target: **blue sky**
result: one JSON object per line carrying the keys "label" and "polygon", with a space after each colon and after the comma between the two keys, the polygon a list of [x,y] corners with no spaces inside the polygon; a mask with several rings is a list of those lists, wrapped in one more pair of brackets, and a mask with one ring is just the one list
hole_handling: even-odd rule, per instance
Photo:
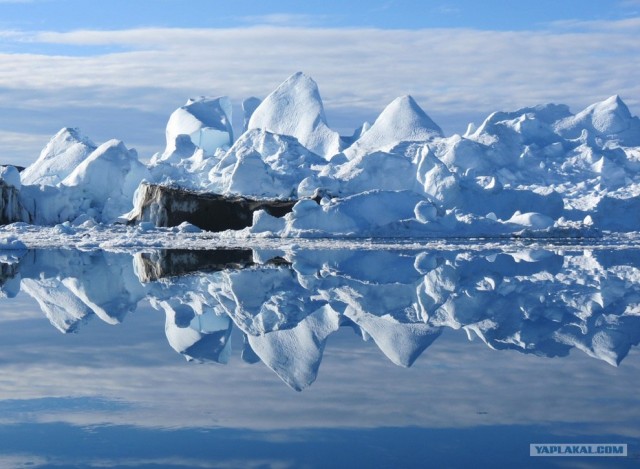
{"label": "blue sky", "polygon": [[248,95],[263,97],[295,71],[304,71],[318,82],[331,126],[346,134],[366,120],[373,121],[386,104],[399,95],[410,94],[448,134],[463,132],[469,121],[479,122],[491,112],[550,102],[565,102],[574,111],[618,93],[636,115],[640,108],[640,40],[640,0],[589,0],[520,2],[498,1],[341,1],[305,2],[297,1],[113,0],[105,3],[80,0],[0,0],[0,143],[4,149],[2,162],[27,165],[56,131],[65,126],[79,127],[98,144],[114,137],[137,149],[144,160],[164,146],[164,125],[169,114],[193,95],[229,95],[237,106]]}
{"label": "blue sky", "polygon": [[402,0],[364,1],[324,0],[320,2],[293,0],[282,1],[244,0],[229,2],[209,0],[113,0],[106,2],[91,2],[83,0],[0,0],[2,19],[0,23],[9,27],[29,30],[120,29],[142,27],[214,28],[225,27],[241,27],[256,23],[299,24],[306,26],[335,27],[367,27],[409,29],[453,27],[506,30],[539,29],[557,21],[570,20],[592,21],[597,20],[615,20],[635,16],[640,8],[640,2],[619,0],[540,0],[524,3],[505,0],[462,0]]}

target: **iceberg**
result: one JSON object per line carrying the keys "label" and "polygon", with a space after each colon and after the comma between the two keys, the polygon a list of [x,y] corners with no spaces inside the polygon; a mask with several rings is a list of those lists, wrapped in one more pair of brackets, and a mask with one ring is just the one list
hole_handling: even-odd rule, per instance
{"label": "iceberg", "polygon": [[599,236],[603,231],[640,232],[640,218],[623,214],[637,205],[640,189],[640,122],[617,94],[574,114],[564,104],[546,104],[490,114],[479,126],[470,125],[465,134],[447,136],[410,95],[401,96],[386,106],[372,125],[364,124],[347,138],[330,129],[316,82],[302,72],[293,74],[264,99],[252,97],[242,101],[242,130],[233,132],[231,100],[226,96],[193,98],[172,113],[166,125],[166,150],[152,156],[148,165],[139,160],[136,152],[117,139],[96,146],[77,129],[62,129],[47,145],[38,159],[21,173],[8,167],[0,173],[1,223],[24,222],[44,225],[123,222],[173,228],[187,222],[194,230],[231,231],[230,237],[292,237],[502,237],[527,236],[550,237]]}
{"label": "iceberg", "polygon": [[256,97],[245,98],[242,103],[243,117],[243,132],[246,132],[248,129],[249,122],[253,114],[260,104],[261,100]]}
{"label": "iceberg", "polygon": [[97,147],[91,140],[81,134],[80,130],[76,128],[63,128],[55,135],[42,151],[38,159],[24,170],[21,175],[22,183],[26,185],[43,185],[54,186],[61,182],[83,162]]}
{"label": "iceberg", "polygon": [[313,177],[326,162],[324,159],[302,146],[295,138],[276,134],[260,129],[253,129],[245,132],[209,173],[210,185],[206,188],[214,193],[241,195],[264,198],[297,199],[299,195],[297,188],[304,179]]}
{"label": "iceberg", "polygon": [[206,156],[212,156],[218,148],[228,148],[233,142],[232,115],[232,105],[228,97],[219,97],[215,98],[201,97],[195,99],[191,99],[184,105],[172,113],[167,124],[166,131],[167,146],[165,152],[158,160],[163,161],[168,159],[176,149],[176,141],[180,135],[187,135],[195,146],[202,149]]}
{"label": "iceberg", "polygon": [[134,193],[141,181],[148,176],[148,168],[139,161],[136,151],[127,149],[123,142],[116,140],[109,140],[94,150],[61,181],[54,185],[23,185],[19,200],[29,214],[29,219],[37,224],[56,224],[88,217],[104,223],[111,223],[132,209]]}
{"label": "iceberg", "polygon": [[290,77],[260,103],[252,114],[247,126],[247,130],[260,129],[279,134],[294,137],[305,147],[311,151],[327,159],[340,151],[341,147],[341,142],[339,134],[329,128],[326,119],[323,105],[317,85],[311,78],[299,71]]}
{"label": "iceberg", "polygon": [[579,138],[583,131],[587,131],[594,137],[619,140],[623,144],[627,146],[640,146],[640,119],[632,115],[626,105],[618,95],[614,95],[603,101],[592,105],[575,115],[566,117],[555,124],[556,131],[561,135],[567,138]]}
{"label": "iceberg", "polygon": [[384,150],[399,143],[417,141],[422,142],[444,137],[442,130],[417,104],[413,97],[407,95],[398,98],[391,102],[381,113],[370,128],[366,129],[354,143],[345,151],[345,155],[350,159],[359,154],[367,154],[379,150]]}
{"label": "iceberg", "polygon": [[61,186],[71,189],[76,189],[73,195],[80,194],[82,207],[79,209],[85,212],[93,209],[99,218],[106,221],[116,219],[130,208],[134,193],[139,184],[147,175],[147,168],[139,162],[136,150],[128,150],[122,141],[112,140],[101,145],[62,181]]}

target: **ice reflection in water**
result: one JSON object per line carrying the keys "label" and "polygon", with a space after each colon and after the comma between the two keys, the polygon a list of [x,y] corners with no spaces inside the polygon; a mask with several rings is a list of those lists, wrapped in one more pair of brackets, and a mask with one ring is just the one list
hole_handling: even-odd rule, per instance
{"label": "ice reflection in water", "polygon": [[21,290],[34,298],[53,326],[63,332],[76,331],[83,323],[95,316],[110,324],[118,324],[145,299],[166,315],[165,332],[170,346],[190,360],[227,363],[231,354],[231,331],[236,326],[243,334],[241,357],[248,363],[263,362],[293,389],[302,390],[315,381],[327,339],[341,327],[351,327],[365,340],[372,340],[394,364],[408,368],[446,329],[464,329],[470,338],[477,336],[492,349],[507,349],[548,357],[566,356],[574,348],[616,367],[640,340],[640,252],[607,250],[567,252],[545,250],[487,251],[431,251],[303,250],[290,252],[239,250],[211,251],[167,251],[139,254],[68,251],[34,251],[3,254],[0,282],[4,296],[13,297]]}

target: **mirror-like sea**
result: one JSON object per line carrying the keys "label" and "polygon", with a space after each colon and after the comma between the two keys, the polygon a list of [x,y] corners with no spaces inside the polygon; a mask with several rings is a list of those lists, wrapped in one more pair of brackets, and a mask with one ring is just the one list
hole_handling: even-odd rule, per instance
{"label": "mirror-like sea", "polygon": [[[129,253],[65,250],[4,251],[0,258],[0,467],[296,468],[553,467],[638,467],[640,456],[640,251],[629,249],[556,250],[512,248],[472,251],[461,248],[446,250],[360,250],[328,249],[168,251]],[[627,457],[530,457],[531,444],[605,444],[627,445]]]}

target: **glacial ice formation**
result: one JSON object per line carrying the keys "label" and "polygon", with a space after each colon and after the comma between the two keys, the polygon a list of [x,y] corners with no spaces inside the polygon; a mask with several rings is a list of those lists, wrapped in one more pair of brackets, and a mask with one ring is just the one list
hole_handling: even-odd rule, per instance
{"label": "glacial ice formation", "polygon": [[325,158],[329,158],[339,152],[341,145],[339,134],[329,128],[325,117],[324,108],[317,85],[310,77],[298,72],[290,77],[260,103],[252,114],[247,126],[247,130],[260,129],[279,134],[294,137],[305,147],[311,151]]}
{"label": "glacial ice formation", "polygon": [[[138,159],[136,151],[127,149],[123,142],[111,140],[97,147],[60,182],[54,185],[23,185],[20,194],[20,201],[30,215],[28,220],[36,224],[50,225],[76,220],[81,222],[88,218],[105,223],[112,222],[130,210],[134,194],[140,182],[148,177],[148,170]],[[72,141],[71,146],[76,146],[78,142]],[[40,175],[42,180],[46,180],[44,175]],[[58,177],[63,172],[57,172]]]}
{"label": "glacial ice formation", "polygon": [[402,142],[424,142],[445,136],[439,126],[422,110],[411,96],[407,95],[396,99],[386,107],[372,125],[348,148],[344,152],[349,161],[358,155],[366,155],[378,151],[385,151]]}
{"label": "glacial ice formation", "polygon": [[233,141],[232,116],[232,106],[230,100],[226,97],[211,98],[201,97],[197,99],[191,99],[184,105],[172,113],[167,124],[166,131],[167,148],[159,160],[164,162],[173,155],[176,149],[176,141],[180,135],[187,135],[195,146],[202,149],[205,155],[212,156],[218,148],[229,147]]}
{"label": "glacial ice formation", "polygon": [[242,100],[243,120],[243,132],[246,132],[248,129],[249,122],[253,114],[262,101],[256,97],[250,97]]}
{"label": "glacial ice formation", "polygon": [[26,185],[41,185],[54,186],[61,182],[83,162],[97,147],[94,143],[80,133],[80,129],[68,128],[62,128],[49,142],[42,151],[38,159],[24,170],[21,175],[22,183]]}
{"label": "glacial ice formation", "polygon": [[[11,171],[0,174],[2,197],[1,223],[20,221],[48,225],[70,222],[73,226],[89,221],[106,224],[125,218],[132,222],[151,222],[160,227],[188,222],[209,230],[197,221],[216,214],[201,211],[201,199],[213,195],[225,198],[242,197],[255,200],[290,202],[293,209],[275,216],[268,210],[252,210],[249,222],[235,236],[316,237],[346,236],[421,237],[538,235],[542,236],[596,235],[602,231],[640,231],[640,217],[622,215],[640,204],[640,118],[633,116],[621,98],[615,95],[574,115],[565,104],[547,104],[506,112],[493,112],[480,126],[470,125],[465,135],[446,136],[410,95],[399,97],[387,106],[372,125],[365,124],[350,137],[341,137],[329,127],[317,84],[303,73],[295,73],[262,101],[254,97],[243,101],[243,128],[237,140],[232,127],[231,102],[227,97],[191,99],[171,115],[166,129],[166,149],[144,164],[123,143],[113,140],[97,147],[76,129],[63,129],[51,140],[38,159],[22,172],[20,182]],[[218,230],[234,229],[238,227],[217,223]],[[179,194],[180,204],[172,202],[168,194]],[[156,207],[140,219],[145,207]],[[164,216],[179,205],[178,213]]]}

